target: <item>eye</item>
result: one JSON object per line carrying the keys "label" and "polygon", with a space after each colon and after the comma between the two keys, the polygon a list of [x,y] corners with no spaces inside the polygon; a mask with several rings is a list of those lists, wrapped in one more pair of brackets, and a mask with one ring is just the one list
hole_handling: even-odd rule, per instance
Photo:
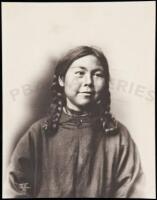
{"label": "eye", "polygon": [[82,76],[86,73],[83,71],[77,71],[74,73],[78,76]]}
{"label": "eye", "polygon": [[95,75],[93,76],[100,77],[104,78],[104,73],[100,72],[97,72],[93,74]]}

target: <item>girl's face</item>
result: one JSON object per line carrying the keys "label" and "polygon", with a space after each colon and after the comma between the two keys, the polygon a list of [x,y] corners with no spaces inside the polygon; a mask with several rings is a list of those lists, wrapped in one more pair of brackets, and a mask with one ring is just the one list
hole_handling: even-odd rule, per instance
{"label": "girl's face", "polygon": [[90,104],[94,102],[97,102],[101,93],[104,88],[105,84],[105,79],[104,70],[103,66],[100,65],[98,60],[95,56],[91,55],[90,55],[79,58],[72,63],[68,69],[64,78],[64,79],[59,78],[59,84],[64,87],[64,90],[66,97],[67,106],[71,109],[76,111],[80,111],[81,110]]}

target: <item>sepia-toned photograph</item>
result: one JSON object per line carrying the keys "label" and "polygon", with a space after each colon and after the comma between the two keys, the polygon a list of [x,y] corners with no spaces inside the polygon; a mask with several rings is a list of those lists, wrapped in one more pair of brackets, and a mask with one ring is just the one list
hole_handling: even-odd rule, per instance
{"label": "sepia-toned photograph", "polygon": [[1,7],[2,15],[2,41],[3,123],[2,144],[3,148],[2,185],[3,198],[108,198],[156,198],[155,137],[155,1],[133,1],[131,2],[61,2],[50,3],[46,2],[3,2]]}

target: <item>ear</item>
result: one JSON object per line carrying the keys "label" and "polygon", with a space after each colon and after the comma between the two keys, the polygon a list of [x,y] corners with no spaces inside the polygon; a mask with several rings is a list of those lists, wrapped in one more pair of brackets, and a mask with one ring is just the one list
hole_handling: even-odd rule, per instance
{"label": "ear", "polygon": [[62,79],[59,75],[58,79],[59,85],[62,87],[64,87],[64,82],[63,77]]}

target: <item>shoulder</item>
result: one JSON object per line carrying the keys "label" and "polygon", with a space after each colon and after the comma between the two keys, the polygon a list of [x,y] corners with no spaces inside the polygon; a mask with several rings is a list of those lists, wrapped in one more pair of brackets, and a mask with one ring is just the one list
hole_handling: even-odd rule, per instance
{"label": "shoulder", "polygon": [[27,149],[30,149],[32,144],[37,141],[38,141],[38,137],[39,139],[42,134],[41,133],[41,127],[43,123],[46,118],[44,117],[36,121],[31,125],[27,128],[27,130],[22,133],[22,134],[18,139],[14,148],[14,153],[15,151],[14,155],[16,154],[20,154],[24,152],[26,148]]}
{"label": "shoulder", "polygon": [[41,129],[47,120],[47,117],[42,117],[44,118],[41,118],[33,123],[30,127],[29,130],[32,130],[37,131],[41,130]]}
{"label": "shoulder", "polygon": [[45,134],[43,134],[43,132],[42,127],[47,118],[48,117],[43,117],[31,124],[23,134],[17,143],[17,145],[16,145],[20,150],[23,149],[28,149],[33,147],[34,146],[39,146],[42,142],[45,136]]}
{"label": "shoulder", "polygon": [[111,134],[110,137],[113,143],[114,140],[118,145],[129,145],[129,143],[133,141],[133,140],[130,133],[128,129],[124,124],[117,120],[116,119],[117,123],[117,128],[114,132],[114,134]]}
{"label": "shoulder", "polygon": [[23,140],[27,139],[28,140],[37,139],[35,138],[41,137],[43,129],[42,131],[42,128],[47,119],[47,117],[42,117],[44,118],[41,118],[30,125],[24,134],[22,138],[23,138]]}

